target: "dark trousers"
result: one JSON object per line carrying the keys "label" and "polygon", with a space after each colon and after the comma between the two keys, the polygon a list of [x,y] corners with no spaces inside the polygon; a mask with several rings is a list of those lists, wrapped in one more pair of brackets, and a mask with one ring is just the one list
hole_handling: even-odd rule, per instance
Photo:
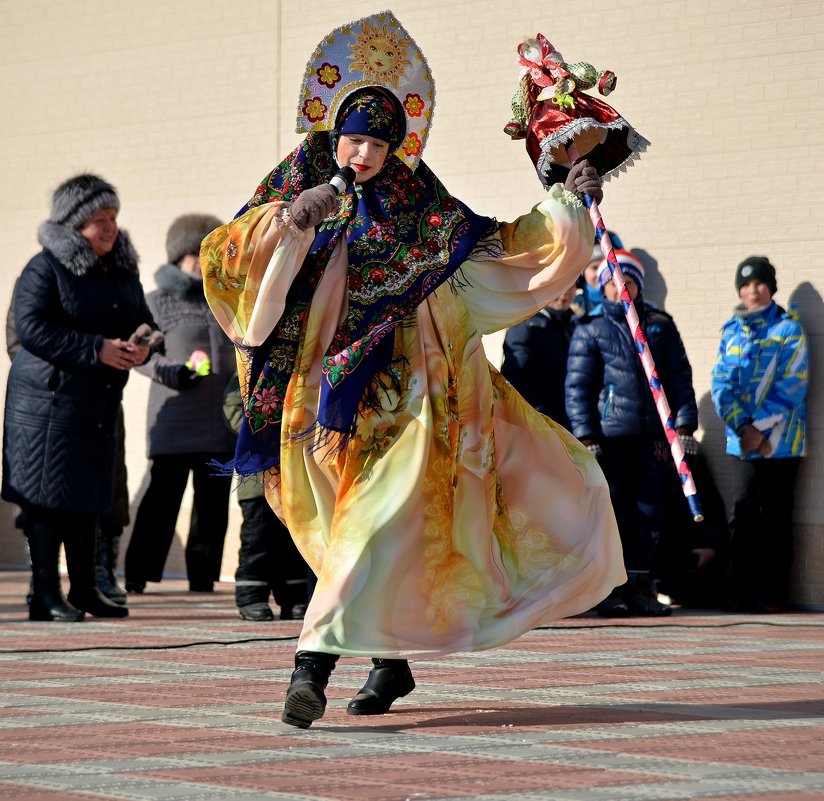
{"label": "dark trousers", "polygon": [[[700,500],[704,517],[703,521],[695,522],[682,488],[680,478],[672,459],[668,459],[665,473],[664,514],[654,574],[660,581],[660,591],[681,606],[700,608],[721,608],[726,598],[729,550],[728,516],[723,498],[716,484],[706,458],[700,452],[686,457]],[[706,547],[715,551],[712,560],[699,568],[697,556],[692,550]]]}
{"label": "dark trousers", "polygon": [[207,586],[219,579],[225,537],[228,521],[228,508],[232,476],[214,475],[215,468],[208,464],[213,459],[226,463],[232,454],[191,453],[157,456],[153,458],[149,486],[139,506],[125,558],[126,581],[133,582],[160,581],[175,532],[175,527],[182,498],[191,472],[194,494],[191,525],[185,548],[187,576],[191,585]]}
{"label": "dark trousers", "polygon": [[795,486],[801,458],[793,457],[776,459],[734,460],[732,472],[733,484],[733,504],[730,520],[731,542],[730,587],[733,597],[746,603],[784,605],[788,600],[789,573],[793,547],[792,526]]}
{"label": "dark trousers", "polygon": [[606,437],[601,443],[604,454],[600,463],[608,483],[621,539],[625,565],[629,573],[649,573],[655,560],[662,522],[665,470],[671,469],[667,461],[667,443],[647,436]]}
{"label": "dark trousers", "polygon": [[240,530],[240,547],[235,589],[237,606],[268,602],[270,591],[274,595],[275,601],[282,609],[290,609],[294,606],[308,603],[308,589],[310,570],[294,543],[288,531],[262,495],[238,501],[242,511],[242,522]]}

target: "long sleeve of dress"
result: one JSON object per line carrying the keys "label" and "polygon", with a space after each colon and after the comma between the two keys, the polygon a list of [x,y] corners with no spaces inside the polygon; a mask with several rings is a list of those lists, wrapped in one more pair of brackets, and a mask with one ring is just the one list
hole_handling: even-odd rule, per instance
{"label": "long sleeve of dress", "polygon": [[510,223],[501,223],[496,237],[500,237],[497,254],[489,241],[481,243],[462,269],[468,287],[463,294],[465,303],[473,320],[483,335],[504,329],[533,315],[561,294],[576,281],[592,252],[594,230],[587,211],[579,199],[557,183],[550,190],[547,197],[527,214]]}
{"label": "long sleeve of dress", "polygon": [[204,241],[200,252],[206,296],[213,313],[226,334],[238,345],[253,346],[261,344],[271,332],[281,317],[287,293],[313,240],[314,229],[301,230],[291,222],[286,211],[287,203],[275,202],[250,209],[239,218],[217,229]]}

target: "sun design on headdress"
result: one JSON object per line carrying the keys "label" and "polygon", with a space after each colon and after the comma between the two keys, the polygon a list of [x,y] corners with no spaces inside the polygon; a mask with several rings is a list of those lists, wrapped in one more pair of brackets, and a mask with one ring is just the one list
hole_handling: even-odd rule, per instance
{"label": "sun design on headdress", "polygon": [[410,63],[407,57],[407,51],[411,40],[399,36],[385,25],[372,27],[365,21],[361,34],[356,37],[355,43],[348,45],[353,52],[350,58],[354,61],[350,66],[350,72],[362,71],[365,80],[390,83],[397,89],[400,80]]}

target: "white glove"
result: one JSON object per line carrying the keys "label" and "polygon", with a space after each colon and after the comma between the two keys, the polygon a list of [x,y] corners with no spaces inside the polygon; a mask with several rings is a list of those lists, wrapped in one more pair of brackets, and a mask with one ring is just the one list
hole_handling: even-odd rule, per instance
{"label": "white glove", "polygon": [[699,446],[698,441],[690,434],[679,434],[678,437],[680,443],[686,456],[693,456],[698,454]]}

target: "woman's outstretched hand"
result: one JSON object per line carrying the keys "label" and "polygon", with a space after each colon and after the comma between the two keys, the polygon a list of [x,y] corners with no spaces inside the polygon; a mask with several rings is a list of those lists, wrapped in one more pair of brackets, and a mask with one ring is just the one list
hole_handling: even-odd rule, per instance
{"label": "woman's outstretched hand", "polygon": [[315,226],[335,210],[337,202],[337,192],[330,184],[327,183],[304,190],[290,204],[289,211],[291,218],[301,230]]}
{"label": "woman's outstretched hand", "polygon": [[575,164],[570,170],[563,187],[581,199],[585,193],[598,203],[602,201],[603,195],[602,181],[596,170],[585,159]]}

